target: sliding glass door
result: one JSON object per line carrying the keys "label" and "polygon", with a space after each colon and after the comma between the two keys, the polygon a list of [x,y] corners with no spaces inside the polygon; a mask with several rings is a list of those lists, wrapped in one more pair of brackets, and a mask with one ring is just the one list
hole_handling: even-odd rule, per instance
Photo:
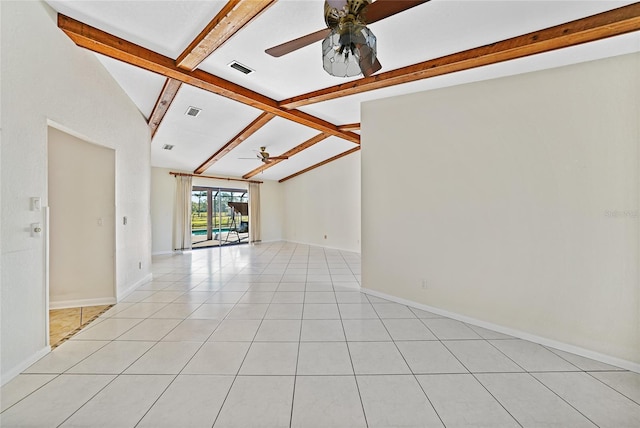
{"label": "sliding glass door", "polygon": [[192,190],[192,240],[194,248],[240,244],[248,242],[248,191],[243,189],[218,188],[194,186]]}

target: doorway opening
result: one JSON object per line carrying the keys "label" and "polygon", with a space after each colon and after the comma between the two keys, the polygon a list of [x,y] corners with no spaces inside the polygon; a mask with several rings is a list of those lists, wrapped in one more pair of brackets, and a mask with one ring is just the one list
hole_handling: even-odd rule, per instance
{"label": "doorway opening", "polygon": [[53,127],[48,127],[47,177],[47,220],[46,229],[48,275],[47,280],[50,344],[54,345],[86,325],[115,302],[115,150],[94,144]]}
{"label": "doorway opening", "polygon": [[249,242],[248,190],[228,188],[195,186],[192,189],[192,248],[245,244]]}

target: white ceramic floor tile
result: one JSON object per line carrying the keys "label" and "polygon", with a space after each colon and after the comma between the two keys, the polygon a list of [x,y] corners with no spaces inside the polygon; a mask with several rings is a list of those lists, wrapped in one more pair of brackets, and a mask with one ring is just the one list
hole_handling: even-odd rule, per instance
{"label": "white ceramic floor tile", "polygon": [[219,320],[201,319],[185,319],[166,335],[162,339],[162,341],[171,341],[204,342],[209,338],[219,324]]}
{"label": "white ceramic floor tile", "polygon": [[173,303],[186,303],[199,304],[204,303],[214,295],[214,292],[206,292],[190,291],[177,298]]}
{"label": "white ceramic floor tile", "polygon": [[141,322],[143,319],[131,319],[109,318],[99,323],[82,330],[77,334],[73,336],[71,340],[106,340],[113,340],[120,336]]}
{"label": "white ceramic floor tile", "polygon": [[477,374],[477,378],[488,390],[522,426],[567,427],[596,427],[590,421],[530,375],[525,373],[498,373],[494,374]]}
{"label": "white ceramic floor tile", "polygon": [[189,316],[190,319],[217,319],[221,320],[233,309],[234,305],[232,304],[214,304],[204,303]]}
{"label": "white ceramic floor tile", "polygon": [[[12,406],[32,393],[56,377],[54,374],[21,374],[14,378],[9,382],[1,387],[0,392],[0,412],[4,412],[8,408]],[[2,417],[0,415],[0,422],[2,421]]]}
{"label": "white ceramic floor tile", "polygon": [[159,341],[179,324],[182,321],[178,319],[146,319],[141,322],[125,333],[117,338],[117,340],[129,341],[131,340],[154,341]]}
{"label": "white ceramic floor tile", "polygon": [[215,423],[214,428],[286,428],[290,426],[294,381],[294,376],[238,376],[234,383]]}
{"label": "white ceramic floor tile", "polygon": [[357,379],[358,385],[369,428],[408,427],[442,427],[444,426],[413,375],[387,376],[365,376],[359,375]]}
{"label": "white ceramic floor tile", "polygon": [[301,320],[263,320],[263,321],[254,340],[259,342],[266,341],[294,342],[298,342],[300,338],[301,324]]}
{"label": "white ceramic floor tile", "polygon": [[375,310],[380,318],[417,318],[415,314],[406,306],[395,303],[374,303],[373,306]]}
{"label": "white ceramic floor tile", "polygon": [[481,337],[466,325],[459,321],[446,318],[426,318],[421,321],[441,340],[453,340],[476,339],[481,339]]}
{"label": "white ceramic floor tile", "polygon": [[64,423],[61,427],[84,427],[88,426],[111,427],[132,427],[140,420],[173,379],[175,376],[163,375],[121,375],[101,391]]}
{"label": "white ceramic floor tile", "polygon": [[457,341],[454,340],[442,342],[458,359],[468,370],[475,373],[480,372],[523,372],[524,370],[487,342],[483,340],[465,340]]}
{"label": "white ceramic floor tile", "polygon": [[476,326],[468,324],[466,325],[483,338],[486,339],[515,339],[514,337],[504,334],[491,330]]}
{"label": "white ceramic floor tile", "polygon": [[296,372],[296,368],[298,352],[298,343],[270,342],[254,342],[251,346],[243,363],[239,373],[241,375],[294,375]]}
{"label": "white ceramic floor tile", "polygon": [[398,350],[393,342],[349,342],[348,344],[353,365],[356,374],[409,374],[411,372],[402,355]]}
{"label": "white ceramic floor tile", "polygon": [[195,342],[159,342],[129,367],[125,370],[124,374],[178,374],[195,354],[202,344]]}
{"label": "white ceramic floor tile", "polygon": [[151,348],[156,343],[149,341],[114,341],[103,347],[85,359],[69,369],[67,373],[96,374],[118,374],[124,371],[130,365]]}
{"label": "white ceramic floor tile", "polygon": [[146,318],[150,316],[167,305],[167,303],[151,302],[144,302],[142,303],[137,303],[113,316],[115,318]]}
{"label": "white ceramic floor tile", "polygon": [[434,313],[414,308],[409,308],[417,317],[421,319],[437,318],[441,318],[443,317]]}
{"label": "white ceramic floor tile", "polygon": [[448,374],[446,375],[420,375],[416,377],[446,427],[520,427],[517,422],[471,374]]}
{"label": "white ceramic floor tile", "polygon": [[211,427],[215,420],[233,381],[233,376],[189,375],[179,375],[171,384],[140,422],[136,427],[143,428],[190,428]]}
{"label": "white ceramic floor tile", "polygon": [[367,303],[339,303],[339,308],[340,314],[342,319],[379,319],[378,315],[371,304]]}
{"label": "white ceramic floor tile", "polygon": [[337,304],[333,303],[333,304],[328,303],[326,304],[309,304],[305,303],[303,310],[303,319],[340,319],[340,315],[339,313]]}
{"label": "white ceramic floor tile", "polygon": [[162,318],[185,319],[196,310],[197,310],[200,304],[186,303],[169,303],[164,307],[150,316],[150,318]]}
{"label": "white ceramic floor tile", "polygon": [[597,361],[584,357],[566,352],[551,348],[546,348],[560,357],[581,369],[585,371],[601,371],[599,370],[608,371],[623,370],[623,369]]}
{"label": "white ceramic floor tile", "polygon": [[181,374],[204,374],[227,375],[235,375],[241,366],[251,343],[245,342],[206,342],[198,351],[184,368]]}
{"label": "white ceramic floor tile", "polygon": [[616,371],[612,372],[595,372],[589,373],[593,376],[629,398],[640,404],[640,374],[627,371],[622,372],[620,371]]}
{"label": "white ceramic floor tile", "polygon": [[210,304],[233,304],[237,303],[241,299],[245,292],[241,291],[233,292],[235,291],[219,291],[214,294],[213,293],[205,303]]}
{"label": "white ceramic floor tile", "polygon": [[614,428],[630,428],[640,426],[640,406],[636,403],[587,374],[588,373],[534,373],[533,375],[545,385],[600,427],[605,428],[609,427]]}
{"label": "white ceramic floor tile", "polygon": [[419,319],[383,319],[382,321],[393,340],[438,340],[425,325]]}
{"label": "white ceramic floor tile", "polygon": [[408,365],[415,374],[434,374],[439,373],[443,374],[452,373],[469,373],[466,369],[448,349],[441,343],[437,341],[397,341],[396,344]]}
{"label": "white ceramic floor tile", "polygon": [[305,294],[305,299],[304,304],[322,303],[336,303],[335,293],[332,291],[319,291],[313,292],[307,291]]}
{"label": "white ceramic floor tile", "polygon": [[330,292],[334,291],[334,287],[331,281],[319,281],[317,282],[308,282],[306,288],[305,287],[306,292]]}
{"label": "white ceramic floor tile", "polygon": [[367,427],[354,376],[298,376],[296,380],[291,427],[319,428],[334,427],[348,427],[352,428]]}
{"label": "white ceramic floor tile", "polygon": [[348,349],[345,342],[302,342],[300,345],[297,370],[297,375],[353,375],[354,373]]}
{"label": "white ceramic floor tile", "polygon": [[342,323],[340,320],[303,320],[302,322],[301,341],[346,341]]}
{"label": "white ceramic floor tile", "polygon": [[338,291],[334,294],[336,295],[336,299],[338,303],[369,303],[368,299],[367,299],[365,294],[359,292],[353,291]]}
{"label": "white ceramic floor tile", "polygon": [[304,291],[278,291],[274,293],[274,296],[271,302],[273,304],[289,304],[293,303],[302,304],[304,301]]}
{"label": "white ceramic floor tile", "polygon": [[284,282],[280,283],[279,288],[278,286],[277,292],[304,292],[306,288],[306,286],[305,281],[290,281],[292,282],[286,281],[288,282]]}
{"label": "white ceramic floor tile", "polygon": [[253,340],[262,321],[260,320],[230,320],[228,319],[221,322],[217,329],[214,332],[209,339],[209,341],[239,341],[250,342]]}
{"label": "white ceramic floor tile", "polygon": [[172,302],[182,295],[185,292],[177,291],[158,291],[152,295],[142,301],[145,302],[158,302],[163,303],[161,302],[167,303]]}
{"label": "white ceramic floor tile", "polygon": [[541,345],[527,341],[518,339],[512,340],[494,340],[488,341],[504,354],[527,371],[531,372],[540,371],[579,371],[580,369],[559,357]]}
{"label": "white ceramic floor tile", "polygon": [[283,303],[271,303],[265,315],[264,319],[272,319],[287,320],[291,319],[296,320],[301,320],[302,318],[303,304]]}
{"label": "white ceramic floor tile", "polygon": [[251,304],[237,304],[232,311],[228,314],[227,319],[263,319],[268,308],[268,304],[253,303]]}
{"label": "white ceramic floor tile", "polygon": [[29,367],[24,373],[62,373],[103,347],[109,343],[108,341],[67,341]]}
{"label": "white ceramic floor tile", "polygon": [[63,422],[92,397],[115,378],[110,375],[61,375],[48,383],[1,414],[2,427],[55,427]]}
{"label": "white ceramic floor tile", "polygon": [[380,319],[366,319],[364,320],[343,320],[344,330],[348,341],[391,341],[392,339]]}
{"label": "white ceramic floor tile", "polygon": [[238,302],[243,304],[250,303],[270,303],[274,296],[274,292],[258,291],[250,291],[252,290],[246,292]]}

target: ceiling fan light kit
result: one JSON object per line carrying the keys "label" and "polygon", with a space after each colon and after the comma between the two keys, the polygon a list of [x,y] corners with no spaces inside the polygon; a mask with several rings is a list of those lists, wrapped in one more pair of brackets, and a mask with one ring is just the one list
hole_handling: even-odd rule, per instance
{"label": "ceiling fan light kit", "polygon": [[372,68],[376,59],[376,37],[367,27],[353,23],[346,23],[333,29],[329,36],[325,38],[322,44],[322,48],[323,66],[326,72],[333,76],[340,77],[350,77],[365,74],[363,70]]}

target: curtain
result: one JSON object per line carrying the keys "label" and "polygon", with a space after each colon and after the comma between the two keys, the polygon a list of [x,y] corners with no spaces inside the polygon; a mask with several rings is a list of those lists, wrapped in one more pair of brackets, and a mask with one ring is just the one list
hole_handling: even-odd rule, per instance
{"label": "curtain", "polygon": [[191,211],[192,176],[176,175],[176,198],[174,208],[173,246],[174,250],[188,250],[192,248],[191,227]]}
{"label": "curtain", "polygon": [[249,242],[261,242],[260,205],[260,183],[249,183]]}

